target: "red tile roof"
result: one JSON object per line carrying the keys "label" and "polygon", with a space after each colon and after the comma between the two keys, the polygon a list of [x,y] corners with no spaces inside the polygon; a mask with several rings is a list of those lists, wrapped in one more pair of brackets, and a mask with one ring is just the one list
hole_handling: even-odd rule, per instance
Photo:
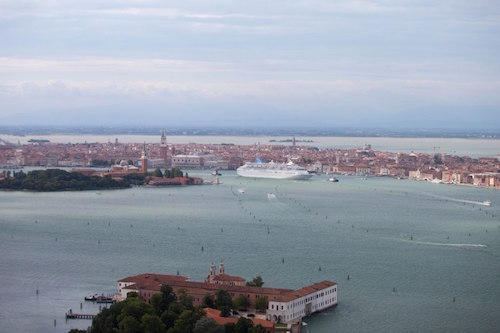
{"label": "red tile roof", "polygon": [[[240,317],[222,317],[220,316],[221,312],[220,310],[209,308],[205,308],[204,310],[206,313],[207,317],[214,319],[219,325],[224,325],[227,323],[232,323],[236,324],[239,318]],[[247,318],[253,321],[254,326],[260,325],[265,328],[270,328],[271,330],[274,326],[274,323],[270,321],[258,318]]]}
{"label": "red tile roof", "polygon": [[119,282],[127,282],[135,284],[125,288],[127,289],[159,291],[162,285],[168,285],[174,288],[188,288],[199,289],[208,292],[216,292],[222,288],[230,293],[251,294],[249,293],[271,297],[275,300],[282,302],[287,302],[313,293],[326,288],[336,285],[335,282],[325,280],[297,290],[276,288],[244,286],[213,284],[205,282],[198,282],[190,281],[187,277],[175,275],[167,275],[148,273],[129,277],[119,280]]}
{"label": "red tile roof", "polygon": [[219,274],[215,276],[214,280],[219,281],[240,281],[242,282],[247,281],[243,278],[238,276],[234,276],[226,274]]}
{"label": "red tile roof", "polygon": [[304,287],[300,289],[283,294],[277,301],[286,302],[299,298],[300,298],[318,291],[335,285],[338,283],[326,280],[323,281],[319,282],[309,286]]}
{"label": "red tile roof", "polygon": [[146,283],[149,281],[153,281],[160,284],[168,284],[175,281],[187,281],[190,279],[186,277],[178,275],[169,275],[149,273],[139,274],[141,275],[131,276],[120,280],[117,282],[127,282],[142,283]]}

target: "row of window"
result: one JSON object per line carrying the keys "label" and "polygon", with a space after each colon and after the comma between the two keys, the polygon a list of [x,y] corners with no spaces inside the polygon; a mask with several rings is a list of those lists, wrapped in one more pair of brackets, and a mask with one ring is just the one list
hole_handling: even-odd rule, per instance
{"label": "row of window", "polygon": [[322,302],[317,306],[322,307],[335,302],[335,297],[328,299],[323,302]]}
{"label": "row of window", "polygon": [[[324,302],[321,302],[321,304],[314,305],[312,309],[315,310],[319,309],[318,308],[328,304],[334,303],[335,299],[335,297],[329,299]],[[292,314],[293,315],[286,315],[286,319],[296,318],[305,314],[305,309],[304,309],[302,310],[301,310]]]}
{"label": "row of window", "polygon": [[[335,288],[329,289],[324,292],[318,293],[314,295],[298,301],[293,302],[292,307],[296,307],[304,304],[309,302],[316,298],[317,299],[326,295],[332,294],[332,293],[336,292],[336,286]],[[290,309],[290,305],[287,305],[287,310]],[[279,310],[278,307],[279,306],[276,306],[276,310]],[[272,309],[274,309],[274,307],[272,304]],[[283,307],[282,305],[282,309],[283,311]]]}
{"label": "row of window", "polygon": [[[273,310],[275,309],[275,305],[273,304],[271,304],[271,309]],[[279,310],[279,305],[276,305],[276,310]],[[281,306],[281,310],[284,310],[284,306],[282,304]]]}

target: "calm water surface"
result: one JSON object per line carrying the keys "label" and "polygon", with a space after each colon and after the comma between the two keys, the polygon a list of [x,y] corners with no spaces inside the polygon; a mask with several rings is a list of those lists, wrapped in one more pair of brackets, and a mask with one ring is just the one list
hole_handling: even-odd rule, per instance
{"label": "calm water surface", "polygon": [[[242,179],[233,172],[224,172],[221,185],[177,188],[136,188],[118,191],[47,193],[0,192],[0,327],[2,332],[66,332],[71,328],[86,328],[91,322],[83,320],[65,322],[64,313],[71,308],[77,312],[96,313],[99,307],[82,301],[86,294],[116,292],[116,281],[130,275],[149,272],[186,275],[196,281],[204,279],[212,262],[225,261],[227,273],[251,279],[259,273],[269,287],[297,288],[325,279],[338,282],[339,306],[307,319],[307,332],[498,332],[500,319],[500,191],[380,178],[341,177],[339,183],[329,183],[326,176],[315,176],[309,182]],[[491,200],[491,207],[465,202]],[[276,194],[276,199],[267,197],[269,192]]]}

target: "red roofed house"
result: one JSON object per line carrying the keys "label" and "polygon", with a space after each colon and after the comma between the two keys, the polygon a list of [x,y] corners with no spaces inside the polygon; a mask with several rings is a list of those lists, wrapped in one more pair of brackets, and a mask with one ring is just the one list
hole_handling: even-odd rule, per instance
{"label": "red roofed house", "polygon": [[[218,325],[224,325],[230,323],[236,324],[238,320],[238,317],[222,317],[220,310],[209,308],[203,309],[205,310],[207,317],[214,319]],[[252,320],[254,326],[260,325],[264,328],[266,333],[274,333],[274,323],[268,320],[257,318],[256,317],[250,318],[248,317],[246,318]]]}

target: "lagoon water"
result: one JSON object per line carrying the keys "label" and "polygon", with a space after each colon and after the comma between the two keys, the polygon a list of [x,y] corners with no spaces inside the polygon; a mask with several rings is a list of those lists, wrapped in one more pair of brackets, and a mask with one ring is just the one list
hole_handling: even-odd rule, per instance
{"label": "lagoon water", "polygon": [[[451,155],[476,157],[494,157],[499,155],[500,139],[432,138],[409,138],[403,137],[399,138],[387,137],[297,137],[297,140],[304,140],[308,142],[299,142],[298,145],[309,146],[314,146],[319,148],[350,149],[362,147],[366,144],[371,144],[373,149],[379,151],[399,152],[408,153],[412,152],[429,153],[441,153]],[[135,143],[139,142],[154,143],[159,143],[160,135],[97,135],[76,135],[68,134],[64,135],[16,136],[0,134],[0,138],[13,143],[27,144],[29,139],[45,139],[55,143],[82,143],[86,142],[93,143],[102,143],[118,141],[124,143]],[[290,139],[290,137],[262,136],[218,136],[202,135],[196,136],[178,135],[167,137],[168,143],[179,144],[193,143],[206,144],[214,144],[231,143],[237,145],[270,144],[283,145],[291,145],[291,143],[271,142],[271,140],[277,140]]]}
{"label": "lagoon water", "polygon": [[[86,294],[116,292],[116,281],[124,277],[146,272],[174,274],[178,271],[196,281],[204,279],[212,262],[224,261],[227,273],[251,278],[260,273],[266,286],[297,288],[326,279],[337,281],[339,306],[306,319],[306,332],[498,332],[500,322],[500,191],[381,178],[340,177],[340,183],[329,183],[326,176],[315,176],[309,181],[278,181],[240,178],[233,172],[224,172],[221,178],[222,184],[176,188],[134,188],[125,190],[51,193],[0,192],[0,332],[66,332],[71,328],[86,328],[91,322],[84,320],[65,321],[64,315],[71,307],[75,312],[96,313],[99,306],[82,300]],[[486,200],[493,202],[490,207],[477,204]],[[208,180],[211,174],[200,174]]]}

